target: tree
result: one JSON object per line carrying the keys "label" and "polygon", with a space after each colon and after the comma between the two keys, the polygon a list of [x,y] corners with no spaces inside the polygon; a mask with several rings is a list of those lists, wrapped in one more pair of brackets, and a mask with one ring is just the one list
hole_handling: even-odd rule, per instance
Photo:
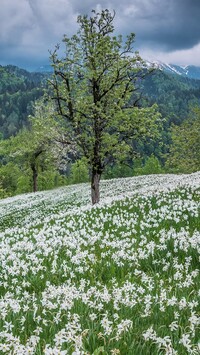
{"label": "tree", "polygon": [[134,170],[134,174],[139,175],[159,174],[163,173],[163,170],[161,165],[157,157],[155,157],[152,153],[146,160],[143,166],[139,167],[136,167]]}
{"label": "tree", "polygon": [[171,132],[172,142],[168,156],[166,165],[169,170],[169,168],[177,172],[185,173],[189,173],[200,170],[200,107],[192,108],[188,118],[180,126],[172,125]]}
{"label": "tree", "polygon": [[40,97],[44,94],[44,80],[46,79],[46,75],[41,73],[31,73],[19,68],[9,65],[4,67],[2,65],[0,68],[0,131],[3,135],[4,139],[8,138],[12,135],[16,135],[21,128],[25,125],[27,125],[27,118],[29,114],[33,113],[32,109],[34,101]]}
{"label": "tree", "polygon": [[12,162],[9,162],[5,165],[1,165],[0,163],[0,198],[4,198],[13,195],[17,189],[18,180],[21,176],[21,172],[18,166]]}
{"label": "tree", "polygon": [[87,160],[86,162],[84,157],[81,159],[76,160],[71,166],[70,173],[70,174],[69,178],[71,183],[76,184],[74,183],[79,183],[88,182],[89,175],[88,174],[88,167]]}
{"label": "tree", "polygon": [[131,150],[132,141],[142,135],[152,135],[158,115],[156,107],[139,109],[137,105],[139,97],[135,93],[136,88],[134,84],[138,82],[145,73],[144,63],[137,52],[132,51],[135,35],[131,33],[123,44],[122,36],[113,36],[114,29],[113,22],[115,14],[111,14],[108,10],[103,10],[97,14],[93,9],[91,17],[86,16],[79,16],[77,21],[79,25],[78,33],[70,38],[65,35],[63,39],[66,54],[64,58],[59,59],[59,45],[51,54],[50,58],[54,71],[52,78],[49,82],[52,93],[52,98],[55,102],[58,114],[65,122],[65,126],[71,141],[76,142],[80,155],[86,158],[91,177],[91,192],[92,204],[98,203],[100,198],[99,189],[100,178],[107,164],[114,160],[122,160]]}
{"label": "tree", "polygon": [[33,116],[29,116],[29,127],[24,128],[15,136],[10,137],[8,140],[1,141],[1,146],[0,153],[5,156],[5,155],[9,156],[9,159],[14,161],[20,166],[24,166],[29,169],[31,169],[32,175],[32,188],[35,193],[38,189],[38,176],[39,168],[44,170],[46,165],[50,162],[52,166],[57,159],[58,155],[56,140],[59,136],[59,131],[56,122],[53,117],[54,113],[52,106],[46,103],[43,98],[35,103],[35,111]]}

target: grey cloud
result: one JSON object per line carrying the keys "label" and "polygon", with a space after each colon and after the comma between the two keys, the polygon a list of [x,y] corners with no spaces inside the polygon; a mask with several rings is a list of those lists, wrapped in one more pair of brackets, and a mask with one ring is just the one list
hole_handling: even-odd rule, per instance
{"label": "grey cloud", "polygon": [[0,25],[0,62],[12,62],[16,61],[26,63],[48,61],[48,49],[53,49],[58,42],[61,42],[63,34],[71,35],[76,32],[77,26],[76,19],[78,14],[91,14],[92,9],[106,8],[116,11],[115,24],[116,32],[126,35],[131,32],[135,32],[136,36],[136,46],[139,48],[149,48],[168,52],[176,50],[182,50],[190,48],[200,43],[200,0],[123,0],[100,0],[96,2],[89,0],[82,1],[76,0],[1,0]]}
{"label": "grey cloud", "polygon": [[200,14],[200,0],[170,0],[166,1],[156,0],[148,1],[142,0],[128,1],[127,5],[122,14],[123,20],[121,20],[124,31],[130,31],[131,30],[136,33],[136,38],[140,46],[146,46],[158,48],[168,51],[190,48],[194,46],[200,42],[200,24],[199,20]]}
{"label": "grey cloud", "polygon": [[[124,0],[123,2],[120,0],[109,0],[111,1],[102,0],[97,3],[103,8],[116,9],[116,30],[120,33],[129,34],[131,31],[136,33],[136,41],[139,47],[146,46],[152,46],[167,51],[177,50],[190,48],[196,45],[200,42],[200,0]],[[74,11],[83,13],[88,12],[94,7],[94,2],[89,0],[80,3],[80,0],[73,0],[73,7]]]}

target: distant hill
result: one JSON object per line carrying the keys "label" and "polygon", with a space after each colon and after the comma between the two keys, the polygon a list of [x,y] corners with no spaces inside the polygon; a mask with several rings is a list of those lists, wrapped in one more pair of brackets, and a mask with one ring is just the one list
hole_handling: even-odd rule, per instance
{"label": "distant hill", "polygon": [[27,121],[27,116],[32,113],[32,105],[34,101],[40,97],[43,93],[43,87],[45,83],[46,74],[40,73],[31,73],[23,69],[10,65],[5,66],[0,66],[0,134],[5,138],[17,133],[17,131],[25,125]]}
{"label": "distant hill", "polygon": [[170,73],[164,70],[157,69],[150,75],[148,75],[142,83],[142,90],[141,88],[142,96],[145,98],[147,106],[156,103],[157,103],[160,111],[165,118],[168,118],[167,122],[168,126],[172,122],[178,124],[182,122],[187,116],[189,111],[192,106],[200,106],[200,80],[196,79],[192,79],[184,76]]}
{"label": "distant hill", "polygon": [[20,79],[20,80],[24,80],[28,82],[31,82],[36,84],[40,84],[45,79],[46,75],[44,75],[45,71],[45,70],[42,72],[37,71],[31,72],[13,65],[9,65],[3,66],[0,65],[0,79],[2,78],[2,74],[5,73],[11,77],[9,78],[16,77]]}
{"label": "distant hill", "polygon": [[[190,106],[200,105],[200,81],[198,78],[198,67],[188,66],[188,71],[180,67],[159,63],[153,73],[140,82],[139,81],[140,90],[142,97],[139,104],[142,106],[157,103],[162,114],[166,119],[166,130],[172,123],[179,124],[187,117]],[[12,135],[17,133],[27,122],[28,115],[32,113],[33,102],[41,96],[48,76],[51,70],[51,66],[44,66],[39,68],[37,72],[30,72],[11,65],[0,66],[0,136],[7,138]],[[196,79],[192,79],[188,76],[196,75]]]}
{"label": "distant hill", "polygon": [[[187,66],[180,66],[173,64],[169,64],[158,61],[153,61],[155,62],[147,62],[147,64],[151,66],[153,65],[155,68],[160,70],[168,74],[176,74],[180,76],[189,78],[193,79],[197,79],[200,80],[200,66],[189,65]],[[50,73],[53,71],[51,65],[41,65],[40,67],[36,67],[32,72],[45,73]]]}

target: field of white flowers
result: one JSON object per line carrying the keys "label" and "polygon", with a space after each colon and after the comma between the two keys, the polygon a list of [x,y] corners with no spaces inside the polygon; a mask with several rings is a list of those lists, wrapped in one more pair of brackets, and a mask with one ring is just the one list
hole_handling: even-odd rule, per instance
{"label": "field of white flowers", "polygon": [[23,195],[5,199],[0,201],[0,354],[72,355],[113,355],[200,354],[200,277],[199,273],[200,251],[200,173],[188,175],[155,175],[105,181],[101,182],[101,204],[91,207],[89,184],[69,186],[51,191]]}

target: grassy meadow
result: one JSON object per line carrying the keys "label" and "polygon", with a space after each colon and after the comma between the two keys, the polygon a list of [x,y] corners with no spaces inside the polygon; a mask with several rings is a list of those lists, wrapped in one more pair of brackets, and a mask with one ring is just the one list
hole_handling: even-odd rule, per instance
{"label": "grassy meadow", "polygon": [[72,355],[147,355],[166,354],[171,355],[200,354],[200,277],[199,273],[200,257],[200,172],[189,175],[150,175],[123,179],[107,180],[101,182],[101,203],[91,207],[89,184],[81,184],[33,194],[27,194],[0,200],[0,354]]}

